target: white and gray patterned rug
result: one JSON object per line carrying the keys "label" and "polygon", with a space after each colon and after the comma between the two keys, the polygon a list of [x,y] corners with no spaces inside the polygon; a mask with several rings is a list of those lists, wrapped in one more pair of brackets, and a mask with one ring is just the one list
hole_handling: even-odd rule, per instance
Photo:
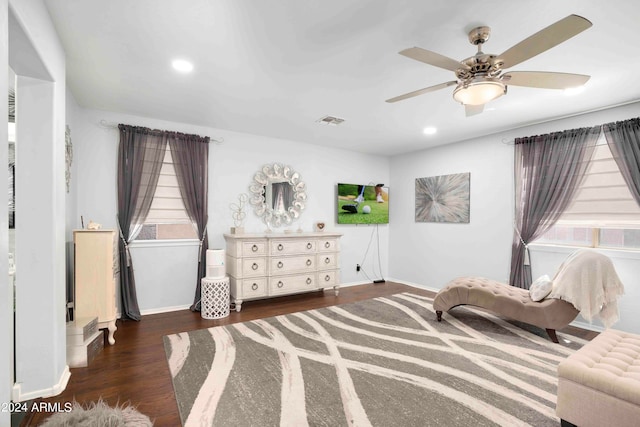
{"label": "white and gray patterned rug", "polygon": [[182,422],[186,426],[467,426],[501,425],[558,426],[559,420],[555,414],[558,363],[586,342],[571,336],[559,334],[560,344],[550,342],[543,331],[527,331],[490,314],[475,309],[457,307],[438,324],[430,298],[409,293],[404,293],[354,303],[166,336],[164,343]]}

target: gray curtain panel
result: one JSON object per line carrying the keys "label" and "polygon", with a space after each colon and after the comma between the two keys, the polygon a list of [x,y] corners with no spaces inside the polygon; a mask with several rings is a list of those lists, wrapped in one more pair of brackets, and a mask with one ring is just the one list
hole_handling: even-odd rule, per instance
{"label": "gray curtain panel", "polygon": [[189,308],[193,311],[201,311],[201,279],[206,276],[206,253],[208,246],[206,229],[208,220],[208,167],[209,137],[204,137],[175,133],[169,140],[169,145],[171,152],[180,192],[188,215],[196,226],[200,243],[198,258],[198,266],[194,304]]}
{"label": "gray curtain panel", "polygon": [[609,147],[616,162],[636,202],[640,205],[640,118],[629,119],[629,120],[606,124],[602,127]]}
{"label": "gray curtain panel", "polygon": [[547,231],[558,219],[571,202],[584,176],[593,154],[600,131],[599,127],[577,129],[543,135],[515,139],[515,230],[512,248],[510,284],[517,287],[528,289],[532,281],[529,255],[527,245]]}
{"label": "gray curtain panel", "polygon": [[149,211],[155,192],[166,149],[167,139],[166,133],[152,129],[119,124],[120,139],[118,153],[118,171],[117,178],[118,200],[118,221],[120,237],[119,245],[120,277],[120,283],[122,310],[123,315],[132,320],[140,320],[141,317],[137,299],[133,265],[128,246],[130,242],[134,240]]}

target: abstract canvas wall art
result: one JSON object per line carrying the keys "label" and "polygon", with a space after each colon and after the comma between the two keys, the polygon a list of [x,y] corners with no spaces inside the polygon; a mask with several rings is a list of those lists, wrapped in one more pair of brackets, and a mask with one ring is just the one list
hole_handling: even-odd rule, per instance
{"label": "abstract canvas wall art", "polygon": [[421,178],[415,179],[415,222],[462,223],[469,223],[470,219],[470,173],[455,174]]}

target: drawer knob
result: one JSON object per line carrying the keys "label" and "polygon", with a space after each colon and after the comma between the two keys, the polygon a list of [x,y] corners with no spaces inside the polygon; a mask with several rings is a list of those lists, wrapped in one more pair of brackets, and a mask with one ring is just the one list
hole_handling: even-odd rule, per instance
{"label": "drawer knob", "polygon": [[284,285],[285,284],[281,281],[280,280],[277,284],[278,289],[279,288],[282,288]]}
{"label": "drawer knob", "polygon": [[325,275],[325,281],[330,281],[331,278],[330,275],[326,274],[328,275]]}
{"label": "drawer knob", "polygon": [[255,243],[252,247],[252,251],[255,252],[259,251],[258,250],[258,247]]}
{"label": "drawer knob", "polygon": [[312,262],[309,258],[306,262],[307,267],[308,266],[311,266],[312,264]]}
{"label": "drawer knob", "polygon": [[326,257],[325,260],[325,264],[329,264],[331,261],[332,260],[328,257]]}
{"label": "drawer knob", "polygon": [[284,248],[282,244],[278,244],[277,249],[279,250],[277,251],[282,251]]}
{"label": "drawer knob", "polygon": [[307,243],[307,249],[312,249],[313,246],[311,242]]}
{"label": "drawer knob", "polygon": [[330,248],[331,245],[330,242],[326,241],[324,246],[326,247],[324,248]]}
{"label": "drawer knob", "polygon": [[277,265],[278,268],[282,268],[283,266],[283,262],[281,261],[279,261]]}
{"label": "drawer knob", "polygon": [[251,289],[255,291],[256,290],[258,289],[258,285],[257,283],[253,283],[251,287]]}
{"label": "drawer knob", "polygon": [[311,278],[307,278],[306,281],[307,284],[311,284],[312,283],[312,279]]}
{"label": "drawer knob", "polygon": [[259,266],[258,265],[257,263],[253,263],[252,265],[252,269],[255,270],[257,270]]}

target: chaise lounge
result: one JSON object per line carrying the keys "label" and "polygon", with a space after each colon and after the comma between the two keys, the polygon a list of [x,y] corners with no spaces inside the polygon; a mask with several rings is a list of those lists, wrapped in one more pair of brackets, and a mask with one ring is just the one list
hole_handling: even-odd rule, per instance
{"label": "chaise lounge", "polygon": [[439,322],[442,318],[442,313],[460,305],[470,305],[480,307],[509,318],[546,329],[551,340],[557,343],[556,329],[564,328],[580,314],[589,322],[595,316],[599,316],[607,328],[618,319],[617,298],[624,290],[610,259],[604,255],[592,250],[579,250],[570,255],[558,270],[545,293],[538,298],[532,298],[530,291],[481,277],[463,277],[453,280],[437,293],[433,305]]}
{"label": "chaise lounge", "polygon": [[514,287],[489,279],[478,277],[461,277],[452,281],[436,295],[433,304],[439,322],[442,318],[442,313],[460,305],[470,305],[480,307],[509,318],[546,329],[550,339],[554,342],[558,342],[555,330],[563,328],[575,319],[579,312],[571,303],[558,299],[545,299],[539,302],[534,302],[531,298],[528,290]]}

